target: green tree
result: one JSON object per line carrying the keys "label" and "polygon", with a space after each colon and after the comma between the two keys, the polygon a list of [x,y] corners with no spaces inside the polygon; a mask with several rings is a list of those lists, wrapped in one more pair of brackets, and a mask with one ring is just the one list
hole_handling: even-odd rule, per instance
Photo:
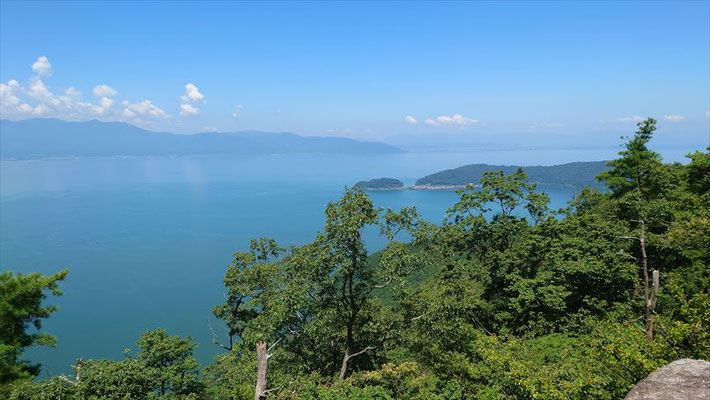
{"label": "green tree", "polygon": [[649,118],[638,123],[638,128],[633,137],[627,139],[624,150],[619,152],[620,157],[607,163],[610,169],[597,176],[599,180],[605,183],[611,191],[611,195],[620,205],[620,218],[628,222],[634,233],[626,238],[635,241],[638,245],[634,254],[629,255],[639,262],[642,275],[645,327],[647,339],[653,341],[653,321],[652,317],[655,312],[659,282],[659,271],[655,270],[650,274],[648,249],[649,227],[668,224],[668,204],[663,196],[672,188],[670,179],[667,180],[668,168],[664,168],[659,154],[648,149],[647,145],[656,130],[656,119]]}
{"label": "green tree", "polygon": [[58,283],[66,277],[68,271],[64,270],[54,275],[46,276],[38,273],[26,274],[17,274],[7,271],[0,274],[0,395],[8,395],[10,386],[14,381],[32,379],[39,373],[40,364],[33,364],[28,361],[21,359],[24,349],[30,346],[37,345],[54,346],[56,341],[55,337],[45,332],[41,332],[42,320],[47,318],[59,307],[43,305],[48,292],[56,296],[62,295]]}
{"label": "green tree", "polygon": [[11,399],[16,400],[55,400],[59,399],[76,400],[125,399],[146,400],[152,397],[154,384],[147,372],[145,366],[134,358],[128,357],[120,361],[101,359],[103,360],[89,360],[76,364],[74,377],[57,376],[48,380],[20,385],[13,393]]}
{"label": "green tree", "polygon": [[155,391],[159,396],[164,397],[184,398],[190,395],[199,395],[202,390],[198,377],[198,371],[199,365],[193,354],[196,345],[190,337],[169,336],[163,328],[151,331],[144,332],[138,340],[139,351],[136,358],[137,362],[144,368],[144,373],[151,379]]}
{"label": "green tree", "polygon": [[[275,360],[290,359],[291,365],[326,375],[335,373],[342,381],[355,360],[371,360],[367,355],[383,346],[388,339],[396,315],[375,294],[393,283],[401,281],[413,270],[419,267],[420,260],[406,245],[395,238],[403,232],[415,233],[419,218],[414,209],[405,209],[400,212],[378,210],[362,190],[350,188],[339,201],[327,204],[325,229],[311,243],[289,249],[283,256],[275,257],[281,253],[273,242],[267,240],[253,241],[249,253],[237,253],[233,264],[228,270],[225,280],[228,292],[226,303],[215,308],[215,314],[226,320],[231,331],[240,335],[239,345],[233,349],[251,348],[260,342],[268,343],[268,347],[282,350]],[[387,241],[385,248],[376,259],[369,257],[361,233],[367,228],[380,228]]]}
{"label": "green tree", "polygon": [[275,259],[285,251],[273,239],[265,238],[251,240],[249,252],[236,252],[223,280],[226,290],[225,303],[215,306],[212,311],[215,316],[223,321],[227,327],[228,343],[221,343],[215,332],[213,342],[224,349],[230,351],[234,348],[237,341],[244,341],[244,332],[250,322],[259,315],[259,310],[255,300],[271,284],[269,271],[263,271],[270,268],[268,261]]}
{"label": "green tree", "polygon": [[198,372],[199,365],[193,356],[193,351],[196,346],[189,338],[184,339],[178,336],[170,336],[162,329],[144,332],[138,341],[139,352],[136,357],[130,357],[127,349],[125,358],[119,361],[106,359],[86,360],[79,359],[74,367],[74,377],[57,376],[45,381],[35,382],[26,382],[17,386],[12,394],[12,399],[23,400],[67,399],[71,400],[102,399],[171,399],[196,400],[204,398],[203,384],[199,381]]}

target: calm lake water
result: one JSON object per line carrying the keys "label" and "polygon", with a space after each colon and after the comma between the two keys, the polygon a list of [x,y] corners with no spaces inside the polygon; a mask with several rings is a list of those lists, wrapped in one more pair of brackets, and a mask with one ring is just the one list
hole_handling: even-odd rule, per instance
{"label": "calm lake water", "polygon": [[[135,341],[143,330],[165,328],[172,334],[191,335],[199,344],[196,356],[204,365],[220,350],[211,343],[212,335],[208,327],[211,308],[222,300],[222,278],[233,252],[246,249],[251,238],[271,236],[284,246],[306,243],[322,228],[325,203],[338,199],[344,188],[359,180],[380,177],[395,177],[409,183],[426,174],[471,163],[546,165],[581,160],[588,161],[612,158],[617,149],[581,151],[483,151],[476,153],[412,153],[376,156],[290,155],[250,157],[98,158],[63,160],[4,161],[0,162],[0,269],[49,274],[68,267],[71,273],[61,285],[65,295],[47,301],[62,308],[44,323],[44,329],[57,337],[58,347],[30,349],[27,356],[43,363],[50,374],[68,372],[77,358],[121,358],[124,348],[136,349]],[[394,191],[369,193],[377,206],[395,208],[413,205],[430,221],[439,222],[458,196],[450,191]],[[554,207],[562,207],[573,195],[573,189],[546,189]],[[369,247],[375,250],[380,243],[373,233],[368,239]],[[681,152],[670,158],[680,160]]]}

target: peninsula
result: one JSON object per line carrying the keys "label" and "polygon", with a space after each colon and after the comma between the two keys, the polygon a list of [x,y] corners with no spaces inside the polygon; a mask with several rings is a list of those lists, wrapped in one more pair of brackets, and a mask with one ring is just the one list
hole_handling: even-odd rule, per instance
{"label": "peninsula", "polygon": [[358,182],[353,186],[368,190],[459,190],[464,188],[468,185],[476,186],[484,172],[501,170],[506,174],[514,172],[519,168],[524,169],[528,175],[528,179],[532,182],[544,186],[558,186],[573,187],[598,186],[597,175],[607,169],[606,161],[594,161],[592,162],[575,162],[550,166],[517,166],[503,165],[473,164],[437,172],[418,179],[414,185],[405,185],[399,180],[392,178],[382,178]]}

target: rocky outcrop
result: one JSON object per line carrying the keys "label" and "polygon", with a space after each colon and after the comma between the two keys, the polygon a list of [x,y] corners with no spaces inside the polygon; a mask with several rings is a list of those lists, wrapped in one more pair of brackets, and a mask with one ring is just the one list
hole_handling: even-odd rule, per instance
{"label": "rocky outcrop", "polygon": [[625,400],[705,400],[710,399],[710,362],[690,359],[682,359],[673,362],[655,371],[636,385],[626,396]]}

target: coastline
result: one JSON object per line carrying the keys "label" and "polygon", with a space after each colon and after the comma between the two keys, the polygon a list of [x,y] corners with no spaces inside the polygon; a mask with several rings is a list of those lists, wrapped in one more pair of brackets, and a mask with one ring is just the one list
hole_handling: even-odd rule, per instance
{"label": "coastline", "polygon": [[447,191],[461,190],[465,189],[470,186],[474,187],[478,187],[481,185],[474,185],[468,184],[470,185],[407,185],[399,187],[372,188],[363,188],[363,190],[368,191],[402,191],[406,190],[429,191]]}

